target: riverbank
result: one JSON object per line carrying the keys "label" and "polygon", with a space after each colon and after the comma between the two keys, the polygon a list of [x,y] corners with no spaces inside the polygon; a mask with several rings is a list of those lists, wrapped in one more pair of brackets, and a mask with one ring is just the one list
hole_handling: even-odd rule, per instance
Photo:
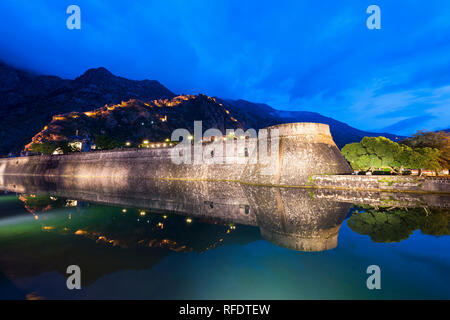
{"label": "riverbank", "polygon": [[359,190],[381,192],[400,192],[423,193],[439,193],[450,194],[450,177],[429,177],[407,176],[390,176],[382,175],[378,176],[342,175],[311,175],[308,181],[308,186],[319,188],[325,188],[349,190]]}

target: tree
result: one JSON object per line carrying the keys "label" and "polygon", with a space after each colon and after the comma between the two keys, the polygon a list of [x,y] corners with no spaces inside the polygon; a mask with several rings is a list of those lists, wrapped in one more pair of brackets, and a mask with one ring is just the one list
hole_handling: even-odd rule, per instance
{"label": "tree", "polygon": [[31,146],[31,150],[38,153],[47,154],[52,154],[57,148],[57,146],[53,143],[48,142],[44,142],[42,143],[33,143]]}
{"label": "tree", "polygon": [[54,150],[61,149],[64,154],[67,154],[75,151],[68,143],[67,141],[61,141],[57,142],[50,142],[34,143],[30,146],[32,151],[44,154],[53,154]]}
{"label": "tree", "polygon": [[119,141],[113,139],[106,135],[95,135],[95,142],[97,149],[104,150],[108,150],[118,148],[124,145],[123,144],[123,143]]}
{"label": "tree", "polygon": [[352,143],[347,145],[342,149],[342,153],[346,159],[354,169],[365,170],[377,168],[389,168],[392,172],[397,171],[401,172],[404,168],[413,169],[427,169],[438,170],[441,168],[439,160],[440,150],[433,148],[418,148],[414,149],[406,145],[401,145],[384,137],[364,137],[360,143]]}
{"label": "tree", "polygon": [[439,149],[440,153],[438,160],[442,168],[450,168],[450,133],[442,131],[434,132],[418,131],[413,137],[404,139],[405,140],[400,141],[400,144],[408,146],[415,149],[418,148],[430,148]]}
{"label": "tree", "polygon": [[345,145],[341,152],[354,169],[361,169],[363,170],[377,168],[388,168],[392,170],[401,166],[398,157],[402,149],[398,144],[384,137],[364,137],[360,143],[354,143]]}

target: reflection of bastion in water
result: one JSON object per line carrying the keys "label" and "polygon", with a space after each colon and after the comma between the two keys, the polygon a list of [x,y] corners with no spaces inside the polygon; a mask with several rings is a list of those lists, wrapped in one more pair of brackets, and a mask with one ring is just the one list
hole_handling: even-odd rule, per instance
{"label": "reflection of bastion in water", "polygon": [[170,212],[215,221],[260,227],[261,235],[269,241],[281,246],[302,251],[315,251],[331,249],[336,246],[339,227],[351,205],[327,199],[311,199],[311,191],[301,189],[251,186],[227,182],[171,181],[148,179],[135,179],[101,178],[95,179],[27,176],[4,176],[0,189],[21,193],[40,193],[103,204],[149,209],[155,212]]}
{"label": "reflection of bastion in water", "polygon": [[340,227],[348,212],[352,204],[339,202],[323,199],[314,199],[312,192],[308,192],[300,189],[284,188],[271,188],[251,187],[245,189],[249,200],[255,210],[256,218],[258,224],[263,238],[279,246],[294,250],[305,251],[320,251],[332,249],[337,246],[337,240]]}

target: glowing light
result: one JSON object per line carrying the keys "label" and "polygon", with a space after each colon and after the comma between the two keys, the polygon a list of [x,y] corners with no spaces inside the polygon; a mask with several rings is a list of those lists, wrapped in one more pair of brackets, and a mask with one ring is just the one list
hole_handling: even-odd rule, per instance
{"label": "glowing light", "polygon": [[126,213],[128,211],[126,209],[122,209],[122,213]]}
{"label": "glowing light", "polygon": [[169,216],[165,215],[163,217],[164,219],[168,219],[166,218]]}
{"label": "glowing light", "polygon": [[149,140],[143,140],[143,144],[149,144]]}
{"label": "glowing light", "polygon": [[190,224],[191,222],[192,224],[192,219],[190,218],[186,218],[186,223]]}
{"label": "glowing light", "polygon": [[165,138],[165,142],[170,142],[170,139],[168,137],[166,140]]}
{"label": "glowing light", "polygon": [[126,142],[125,144],[126,146],[130,146],[132,144],[130,142]]}
{"label": "glowing light", "polygon": [[191,134],[188,138],[189,140],[193,140],[193,136]]}
{"label": "glowing light", "polygon": [[146,214],[146,212],[144,211],[140,211],[139,215],[140,213],[140,216],[145,216]]}

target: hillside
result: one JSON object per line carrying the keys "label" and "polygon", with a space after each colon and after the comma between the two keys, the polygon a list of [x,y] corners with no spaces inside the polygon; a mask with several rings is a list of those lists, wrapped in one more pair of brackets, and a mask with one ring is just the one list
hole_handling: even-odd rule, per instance
{"label": "hillside", "polygon": [[[134,111],[129,114],[123,110],[135,110],[131,108],[122,108],[123,113],[112,112],[102,124],[83,114],[85,112],[101,110],[106,105],[111,107],[133,99],[137,101],[127,103],[140,105],[151,104],[157,100],[170,102],[176,95],[155,80],[146,80],[138,81],[116,76],[104,68],[89,69],[82,75],[73,80],[68,80],[53,76],[38,75],[0,63],[0,155],[20,151],[38,133],[42,134],[42,129],[46,126],[55,130],[70,131],[62,135],[74,135],[77,129],[80,134],[92,135],[99,132],[121,132],[124,125],[118,117],[130,118],[137,123],[141,120]],[[404,138],[384,133],[374,133],[362,131],[341,122],[314,112],[300,111],[289,112],[277,110],[265,104],[251,102],[243,100],[229,100],[198,95],[190,98],[175,108],[171,108],[167,105],[161,109],[153,109],[170,113],[169,120],[162,127],[148,126],[139,127],[135,124],[127,130],[138,130],[126,134],[131,137],[149,136],[147,138],[167,137],[168,131],[177,128],[192,128],[194,120],[204,120],[204,127],[234,128],[236,123],[229,124],[227,118],[215,112],[218,105],[223,105],[242,127],[259,129],[271,125],[289,122],[316,122],[329,124],[334,138],[339,148],[350,142],[360,141],[364,136],[385,136],[395,141]],[[62,126],[53,116],[63,115],[71,120]],[[71,113],[80,116],[75,120],[69,117]],[[203,104],[205,98],[210,102]],[[199,104],[204,108],[198,110]],[[88,121],[80,124],[79,121]],[[103,119],[103,116],[95,119]]]}
{"label": "hillside", "polygon": [[111,104],[88,112],[72,112],[54,116],[51,122],[33,137],[27,148],[33,143],[54,142],[65,141],[76,135],[94,140],[96,135],[105,135],[124,145],[128,142],[133,145],[138,145],[144,140],[159,142],[170,138],[173,131],[178,128],[185,128],[192,132],[195,120],[202,119],[203,129],[216,128],[223,132],[227,129],[244,128],[242,124],[234,118],[230,112],[212,98],[204,95],[186,95],[168,99],[160,99],[146,102],[134,99],[114,105]]}
{"label": "hillside", "polygon": [[23,147],[45,124],[49,123],[54,115],[67,113],[72,111],[81,112],[92,110],[106,104],[115,104],[132,99],[148,100],[172,98],[176,95],[155,80],[146,80],[138,81],[125,79],[114,75],[104,68],[90,69],[74,80],[67,80],[54,76],[43,76],[20,70],[0,63],[0,155],[13,151],[20,151]]}

